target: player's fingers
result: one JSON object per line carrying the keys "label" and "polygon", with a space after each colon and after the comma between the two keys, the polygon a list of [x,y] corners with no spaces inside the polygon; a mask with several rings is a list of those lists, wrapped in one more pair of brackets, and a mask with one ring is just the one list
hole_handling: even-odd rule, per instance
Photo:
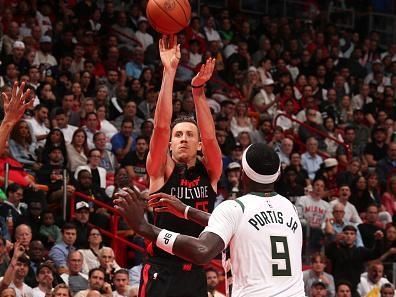
{"label": "player's fingers", "polygon": [[10,99],[15,98],[16,98],[18,86],[18,82],[16,81],[15,80],[12,90],[12,98]]}
{"label": "player's fingers", "polygon": [[170,195],[165,193],[159,192],[161,193],[156,193],[152,194],[149,196],[149,200],[159,198],[165,197],[169,198],[173,196]]}
{"label": "player's fingers", "polygon": [[20,100],[21,103],[25,103],[27,100],[25,99],[29,98],[31,91],[29,88],[22,96]]}
{"label": "player's fingers", "polygon": [[167,207],[159,207],[157,208],[156,209],[155,207],[154,212],[159,213],[169,212],[169,208]]}
{"label": "player's fingers", "polygon": [[9,99],[6,93],[2,92],[1,97],[2,95],[3,101],[4,104],[8,104],[9,103]]}
{"label": "player's fingers", "polygon": [[22,98],[24,88],[25,86],[25,82],[22,82],[20,86],[18,91],[17,92],[17,98],[19,98],[22,102],[21,96]]}

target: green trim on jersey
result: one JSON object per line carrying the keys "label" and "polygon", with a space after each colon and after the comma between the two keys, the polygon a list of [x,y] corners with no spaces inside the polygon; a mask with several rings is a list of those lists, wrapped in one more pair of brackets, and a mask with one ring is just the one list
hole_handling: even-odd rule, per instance
{"label": "green trim on jersey", "polygon": [[235,199],[236,202],[241,206],[242,210],[243,214],[244,213],[245,207],[243,203],[238,199]]}
{"label": "green trim on jersey", "polygon": [[263,197],[272,197],[278,195],[278,193],[274,191],[272,192],[250,192],[250,194]]}

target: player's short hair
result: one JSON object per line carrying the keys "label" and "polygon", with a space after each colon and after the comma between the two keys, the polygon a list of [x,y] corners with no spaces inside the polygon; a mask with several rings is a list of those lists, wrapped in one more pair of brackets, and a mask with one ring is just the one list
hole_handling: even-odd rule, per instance
{"label": "player's short hair", "polygon": [[242,158],[242,167],[244,171],[246,176],[251,180],[258,183],[265,184],[271,184],[276,181],[280,174],[280,160],[278,155],[272,148],[267,145],[263,143],[256,143],[249,146],[245,151]]}
{"label": "player's short hair", "polygon": [[171,124],[171,130],[173,130],[173,129],[177,124],[185,122],[190,123],[192,123],[198,127],[197,123],[195,119],[189,116],[179,116],[181,117],[177,117]]}

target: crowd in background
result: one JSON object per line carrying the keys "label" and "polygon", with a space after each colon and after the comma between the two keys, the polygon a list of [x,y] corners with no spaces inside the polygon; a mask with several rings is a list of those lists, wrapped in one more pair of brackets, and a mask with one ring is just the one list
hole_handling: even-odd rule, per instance
{"label": "crowd in background", "polygon": [[[304,227],[304,261],[311,267],[303,273],[307,296],[351,296],[394,296],[392,265],[396,259],[396,42],[384,45],[378,32],[363,33],[359,30],[342,29],[317,17],[308,20],[265,15],[253,18],[241,13],[202,5],[199,14],[193,12],[189,26],[176,35],[181,47],[181,57],[174,84],[173,116],[186,115],[195,116],[190,82],[208,56],[216,59],[216,70],[204,89],[216,127],[216,136],[223,155],[223,175],[219,183],[217,203],[243,195],[240,186],[242,151],[252,143],[265,142],[280,155],[282,176],[276,190],[294,203]],[[0,156],[0,184],[5,185],[5,163],[10,165],[7,188],[0,192],[0,284],[4,289],[0,296],[32,297],[57,296],[62,291],[77,297],[94,296],[137,296],[143,253],[130,251],[122,268],[117,262],[109,241],[97,228],[88,227],[88,222],[106,230],[110,229],[112,213],[109,209],[77,198],[74,217],[62,220],[63,198],[67,194],[67,202],[76,191],[111,206],[113,195],[118,189],[132,184],[145,196],[148,192],[148,180],[145,165],[154,123],[153,119],[161,81],[162,68],[158,51],[159,34],[151,28],[145,16],[145,1],[23,1],[3,1],[1,17],[1,43],[0,89],[10,96],[14,82],[26,81],[34,103],[12,130],[5,153]],[[120,235],[144,248],[144,241],[121,221],[117,229]],[[208,269],[208,282],[212,295],[217,284],[217,271]],[[331,1],[334,7],[342,7],[343,1]],[[5,115],[0,108],[0,120]]]}

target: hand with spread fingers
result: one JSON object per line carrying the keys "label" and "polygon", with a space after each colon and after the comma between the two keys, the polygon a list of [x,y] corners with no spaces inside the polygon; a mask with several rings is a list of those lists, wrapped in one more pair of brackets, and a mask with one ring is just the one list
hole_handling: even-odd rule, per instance
{"label": "hand with spread fingers", "polygon": [[148,206],[153,208],[154,212],[161,213],[166,213],[164,212],[170,213],[180,218],[184,218],[184,213],[187,206],[180,200],[174,196],[168,194],[162,193],[158,193],[150,195],[148,203]]}
{"label": "hand with spread fingers", "polygon": [[181,57],[180,46],[180,44],[177,44],[177,39],[176,35],[168,35],[170,36],[163,35],[159,42],[159,48],[161,60],[165,70],[169,70],[176,71],[179,61]]}
{"label": "hand with spread fingers", "polygon": [[2,92],[2,96],[5,114],[4,121],[15,123],[22,117],[26,109],[33,106],[33,101],[30,97],[30,88],[24,93],[25,83],[26,82],[22,82],[18,90],[18,82],[15,82],[13,86],[11,98],[10,99],[6,93]]}
{"label": "hand with spread fingers", "polygon": [[200,70],[194,78],[192,79],[191,84],[194,87],[196,87],[204,85],[211,77],[215,67],[215,62],[217,61],[213,58],[208,58],[205,64],[202,64]]}
{"label": "hand with spread fingers", "polygon": [[147,200],[141,197],[140,193],[137,190],[129,188],[123,188],[122,191],[115,194],[116,198],[114,201],[116,207],[124,218],[131,229],[138,233],[142,230],[149,225],[144,217],[145,210],[147,206]]}

